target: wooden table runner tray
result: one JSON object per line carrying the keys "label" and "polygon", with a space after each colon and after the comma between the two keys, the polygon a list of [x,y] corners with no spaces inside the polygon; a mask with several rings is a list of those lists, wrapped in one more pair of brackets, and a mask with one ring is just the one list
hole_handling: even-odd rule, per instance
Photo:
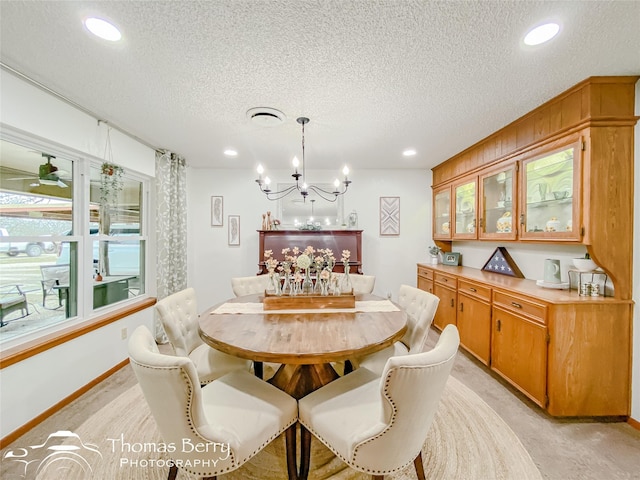
{"label": "wooden table runner tray", "polygon": [[355,295],[351,294],[331,295],[324,296],[320,295],[313,295],[303,294],[292,296],[278,296],[265,293],[263,304],[264,310],[285,310],[308,309],[337,308],[355,308]]}

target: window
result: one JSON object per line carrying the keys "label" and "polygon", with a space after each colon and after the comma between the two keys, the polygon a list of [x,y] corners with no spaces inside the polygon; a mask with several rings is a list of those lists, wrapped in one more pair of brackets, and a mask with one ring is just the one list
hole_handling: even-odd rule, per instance
{"label": "window", "polygon": [[147,238],[143,228],[144,200],[148,186],[148,179],[120,169],[116,185],[105,180],[101,160],[80,158],[73,153],[50,149],[45,145],[34,146],[2,139],[0,143],[0,314],[1,318],[0,343],[55,326],[72,318],[89,317],[94,311],[144,294],[145,249]]}

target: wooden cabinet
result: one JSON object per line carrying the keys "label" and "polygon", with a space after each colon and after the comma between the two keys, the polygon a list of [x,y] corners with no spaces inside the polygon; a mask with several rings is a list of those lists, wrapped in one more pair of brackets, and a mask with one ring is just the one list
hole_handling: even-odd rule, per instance
{"label": "wooden cabinet", "polygon": [[516,240],[518,228],[518,221],[516,213],[516,164],[512,163],[495,169],[491,169],[479,176],[479,204],[478,239]]}
{"label": "wooden cabinet", "polygon": [[498,307],[493,307],[493,339],[491,349],[491,368],[543,408],[546,408],[546,381],[547,355],[546,330],[545,326],[521,316],[509,312]]}
{"label": "wooden cabinet", "polygon": [[463,347],[486,365],[490,365],[491,327],[491,289],[481,284],[459,278],[457,297],[458,308],[457,315],[457,325],[460,337],[460,341]]}
{"label": "wooden cabinet", "polygon": [[543,304],[529,300],[511,293],[495,291],[493,300],[492,323],[491,368],[543,408],[547,406],[546,394],[547,352],[547,344],[548,336],[546,324],[546,308]]}
{"label": "wooden cabinet", "polygon": [[[449,251],[454,240],[485,240],[570,243],[584,245],[591,257],[614,281],[616,299],[632,299],[632,282],[633,208],[629,204],[634,195],[633,175],[634,163],[634,128],[638,119],[635,115],[635,85],[639,76],[590,77],[482,140],[433,168],[434,220],[433,237],[437,246]],[[447,213],[437,207],[439,201],[447,205],[445,191],[450,197],[451,217],[447,225],[451,234],[441,231],[446,221],[436,215]],[[511,216],[511,232],[500,231],[498,225],[507,230]],[[507,177],[516,180],[507,185]]]}
{"label": "wooden cabinet", "polygon": [[544,152],[523,160],[520,170],[521,174],[519,210],[520,238],[525,240],[580,241],[581,237],[581,179],[582,139],[574,135],[562,141],[563,145],[549,149],[545,147]]}
{"label": "wooden cabinet", "polygon": [[433,322],[435,326],[442,330],[449,324],[456,324],[457,285],[457,280],[455,276],[434,272],[434,288],[433,292],[440,300]]}
{"label": "wooden cabinet", "polygon": [[629,416],[631,347],[632,301],[610,297],[580,297],[576,291],[542,289],[532,280],[515,278],[467,267],[418,264],[419,285],[433,285],[433,293],[441,299],[433,324],[439,330],[451,323],[458,325],[462,347],[553,416]]}
{"label": "wooden cabinet", "polygon": [[453,185],[454,218],[453,223],[453,231],[452,238],[461,240],[466,239],[477,239],[477,178],[466,179]]}
{"label": "wooden cabinet", "polygon": [[434,239],[446,240],[450,240],[452,235],[451,220],[451,186],[447,186],[434,190],[433,201],[433,216],[432,229]]}
{"label": "wooden cabinet", "polygon": [[313,246],[316,250],[330,248],[338,261],[334,267],[334,272],[344,272],[343,264],[339,260],[343,250],[350,250],[350,256],[349,264],[352,273],[362,274],[362,230],[268,230],[259,230],[258,274],[267,274],[264,255],[265,250],[271,250],[275,259],[283,260],[281,253],[283,249],[297,247],[302,251],[308,246]]}
{"label": "wooden cabinet", "polygon": [[422,267],[418,267],[417,282],[417,288],[428,292],[433,294],[433,285],[434,275],[432,270]]}

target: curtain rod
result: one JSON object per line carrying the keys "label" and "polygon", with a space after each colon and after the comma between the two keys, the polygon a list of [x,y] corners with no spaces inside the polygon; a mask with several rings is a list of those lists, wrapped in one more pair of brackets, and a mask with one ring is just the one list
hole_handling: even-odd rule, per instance
{"label": "curtain rod", "polygon": [[0,67],[5,70],[15,75],[34,86],[51,95],[97,120],[98,124],[103,123],[136,141],[154,150],[161,150],[160,148],[150,144],[120,127],[100,117],[92,111],[35,80],[23,73],[0,61]]}

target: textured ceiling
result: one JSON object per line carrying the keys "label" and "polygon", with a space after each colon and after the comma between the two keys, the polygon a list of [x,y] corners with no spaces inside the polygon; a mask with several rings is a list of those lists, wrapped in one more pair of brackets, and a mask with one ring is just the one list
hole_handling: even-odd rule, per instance
{"label": "textured ceiling", "polygon": [[[30,77],[153,146],[169,149],[185,156],[190,165],[198,167],[252,168],[260,162],[272,168],[287,168],[293,154],[300,155],[300,128],[295,119],[303,114],[312,120],[306,127],[307,168],[337,168],[346,162],[353,168],[424,168],[434,166],[591,75],[640,75],[640,1],[470,1],[358,0],[299,1],[295,0],[139,1],[0,1],[0,6],[1,62]],[[87,15],[111,19],[123,32],[123,41],[113,45],[88,35],[80,22]],[[545,46],[525,48],[520,41],[530,27],[553,18],[562,24],[560,35]],[[274,127],[261,127],[248,122],[246,110],[260,106],[277,108],[287,115],[285,123]],[[228,159],[222,153],[228,146],[239,150],[238,158]],[[419,152],[411,159],[402,158],[401,151],[410,146]]]}

